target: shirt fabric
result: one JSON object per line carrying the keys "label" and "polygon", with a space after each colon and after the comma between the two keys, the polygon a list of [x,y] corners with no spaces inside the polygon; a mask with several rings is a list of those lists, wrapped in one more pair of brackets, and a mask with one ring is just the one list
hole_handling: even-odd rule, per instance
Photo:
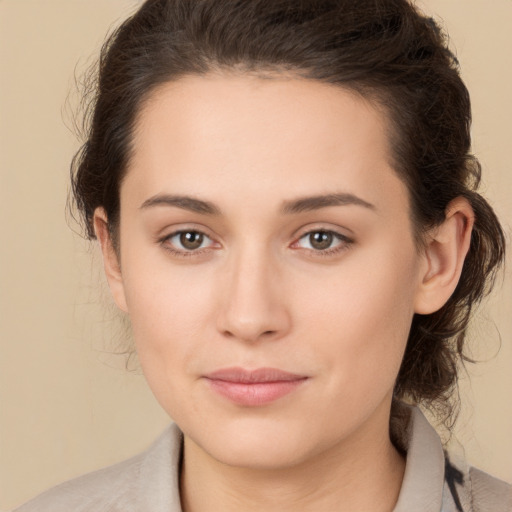
{"label": "shirt fabric", "polygon": [[[146,451],[125,461],[63,483],[45,492],[12,512],[182,512],[179,493],[179,466],[184,436],[176,424],[171,424],[166,430]],[[399,446],[406,454],[406,468],[398,500],[393,512],[512,512],[512,486],[473,468],[466,467],[459,461],[453,463],[445,453],[439,437],[418,408],[406,407],[402,427],[395,437]]]}

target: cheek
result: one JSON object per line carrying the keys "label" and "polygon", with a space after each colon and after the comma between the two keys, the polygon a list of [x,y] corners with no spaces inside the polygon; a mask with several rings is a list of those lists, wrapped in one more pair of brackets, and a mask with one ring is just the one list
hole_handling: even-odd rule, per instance
{"label": "cheek", "polygon": [[128,280],[127,287],[127,300],[129,312],[134,332],[141,344],[163,350],[172,343],[185,346],[190,345],[196,334],[202,327],[209,317],[208,309],[211,302],[211,294],[206,286],[178,274],[173,275],[168,272],[164,276],[152,278],[146,274],[140,274],[137,280]]}
{"label": "cheek", "polygon": [[[331,379],[331,391],[341,393],[343,398],[356,401],[387,392],[392,388],[400,367],[412,320],[417,266],[416,259],[409,254],[393,254],[393,249],[379,251],[381,257],[377,260],[373,251],[367,255],[362,252],[355,257],[329,279],[324,281],[320,290],[316,283],[310,283],[299,308],[307,313],[303,318],[303,326],[316,341],[315,350],[317,354],[322,352],[324,361],[330,366],[326,373]],[[348,388],[352,390],[350,394],[345,393]]]}
{"label": "cheek", "polygon": [[190,400],[190,384],[193,380],[194,363],[198,358],[202,359],[201,353],[205,351],[202,314],[204,297],[193,293],[185,293],[160,283],[142,291],[143,284],[134,288],[136,292],[129,302],[129,308],[134,340],[140,364],[146,380],[156,399],[167,413],[176,421],[181,420],[181,413],[188,411],[187,415],[193,415],[197,413],[195,400]]}
{"label": "cheek", "polygon": [[153,260],[153,264],[147,266],[142,258],[125,263],[127,272],[123,276],[126,296],[133,334],[140,361],[148,382],[152,388],[160,386],[166,380],[165,386],[174,385],[179,386],[179,375],[192,372],[194,361],[200,353],[205,351],[205,331],[213,323],[213,308],[212,278],[204,275],[199,278],[196,270],[184,267],[173,267],[169,265],[161,265]]}

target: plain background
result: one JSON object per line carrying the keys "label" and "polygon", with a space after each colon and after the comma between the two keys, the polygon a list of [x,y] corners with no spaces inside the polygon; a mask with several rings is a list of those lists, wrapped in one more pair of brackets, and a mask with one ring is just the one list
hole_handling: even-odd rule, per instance
{"label": "plain background", "polygon": [[[94,58],[106,33],[139,4],[134,0],[0,0],[0,314],[0,509],[9,509],[58,482],[128,457],[145,448],[170,421],[157,404],[140,375],[125,371],[123,357],[109,354],[125,335],[105,290],[98,251],[72,232],[65,217],[69,162],[79,143],[72,131],[72,112],[77,103],[74,82],[75,66],[79,75]],[[501,217],[510,239],[512,212],[512,177],[510,161],[512,103],[509,84],[512,79],[512,0],[423,0],[421,5],[445,24],[462,65],[462,74],[470,90],[474,106],[473,146],[484,167],[483,191]],[[486,361],[469,369],[470,378],[461,378],[463,407],[455,432],[455,440],[464,446],[469,462],[508,481],[512,481],[512,278],[510,271],[480,313],[470,335],[475,356]]]}

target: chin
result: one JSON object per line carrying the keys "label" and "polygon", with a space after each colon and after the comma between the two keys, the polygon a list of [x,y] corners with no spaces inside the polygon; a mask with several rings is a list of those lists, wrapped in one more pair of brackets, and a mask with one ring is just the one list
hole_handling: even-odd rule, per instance
{"label": "chin", "polygon": [[245,420],[224,423],[224,425],[207,429],[209,436],[205,439],[203,430],[200,436],[194,438],[195,444],[217,461],[230,466],[258,470],[277,470],[293,467],[310,458],[322,450],[321,446],[311,445],[311,440],[320,438],[309,431],[283,419],[260,418],[244,419]]}
{"label": "chin", "polygon": [[232,442],[228,444],[224,443],[220,449],[216,450],[212,446],[212,451],[210,455],[220,462],[226,465],[242,469],[246,469],[266,471],[272,470],[276,471],[289,468],[298,465],[304,460],[308,459],[308,451],[304,445],[296,445],[289,443],[269,443],[268,441],[262,440],[260,444],[256,446],[255,442]]}

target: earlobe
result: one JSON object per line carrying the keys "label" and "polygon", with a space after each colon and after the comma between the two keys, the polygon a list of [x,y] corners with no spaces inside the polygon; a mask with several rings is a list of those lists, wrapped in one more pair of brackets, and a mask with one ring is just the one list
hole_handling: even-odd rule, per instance
{"label": "earlobe", "polygon": [[104,269],[111,293],[117,305],[122,311],[127,312],[127,306],[125,297],[123,280],[120,266],[119,257],[115,249],[108,226],[108,221],[106,213],[103,208],[99,207],[94,212],[93,222],[95,233],[100,245],[103,258]]}
{"label": "earlobe", "polygon": [[445,220],[430,233],[424,254],[424,265],[421,272],[419,287],[416,295],[415,306],[415,312],[419,314],[430,314],[440,309],[448,300],[455,290],[460,278],[464,261],[470,246],[472,229],[474,224],[474,212],[468,200],[459,196],[451,202],[446,209]]}

